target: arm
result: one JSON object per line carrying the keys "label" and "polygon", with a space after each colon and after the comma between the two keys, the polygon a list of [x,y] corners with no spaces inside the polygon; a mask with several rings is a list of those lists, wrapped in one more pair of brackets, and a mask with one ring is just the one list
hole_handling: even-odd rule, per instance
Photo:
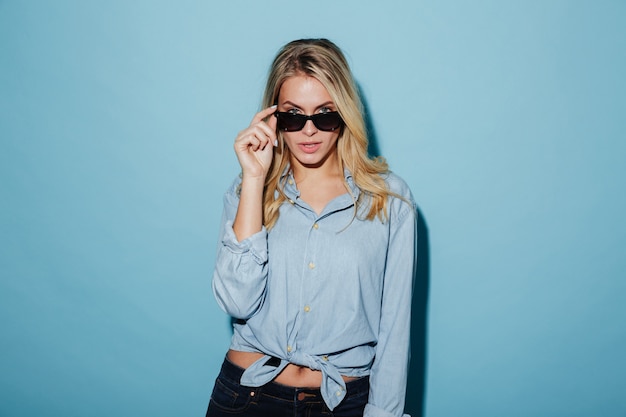
{"label": "arm", "polygon": [[276,110],[274,105],[256,114],[248,128],[240,132],[235,141],[234,148],[242,170],[241,182],[234,185],[225,196],[223,216],[220,229],[221,243],[218,247],[215,270],[212,284],[214,293],[220,307],[235,318],[247,319],[256,313],[262,304],[264,298],[267,273],[267,233],[263,225],[263,193],[265,178],[271,164],[276,137],[276,119],[270,116],[267,124],[264,120]]}
{"label": "arm", "polygon": [[218,246],[212,284],[214,294],[219,306],[232,317],[246,319],[255,314],[261,306],[264,299],[267,274],[267,231],[261,226],[259,231],[240,241],[237,238],[233,227],[233,223],[239,204],[239,199],[236,192],[239,184],[238,181],[229,189],[224,198],[224,209],[220,229],[220,239]]}
{"label": "arm", "polygon": [[[237,205],[237,213],[233,225],[233,229],[238,239],[243,240],[262,229],[263,205],[263,192],[265,180],[273,157],[273,149],[276,145],[276,118],[270,116],[276,111],[276,106],[272,106],[256,114],[248,128],[240,132],[235,140],[234,147],[237,157],[242,169],[242,178],[239,203]],[[267,123],[263,120],[269,117]]]}
{"label": "arm", "polygon": [[396,213],[396,218],[390,218],[390,241],[387,253],[387,261],[384,278],[380,325],[375,357],[370,376],[370,395],[363,417],[403,417],[410,349],[410,328],[412,284],[415,271],[416,225],[416,211],[413,205],[396,200],[403,208]]}

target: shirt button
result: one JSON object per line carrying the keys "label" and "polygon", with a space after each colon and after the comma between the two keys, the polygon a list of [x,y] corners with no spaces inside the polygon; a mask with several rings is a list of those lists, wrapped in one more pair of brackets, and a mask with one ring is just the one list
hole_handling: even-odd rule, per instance
{"label": "shirt button", "polygon": [[323,355],[322,358],[324,361],[328,361],[328,355]]}
{"label": "shirt button", "polygon": [[310,306],[306,305],[304,308],[304,312],[308,312],[306,313],[310,312]]}
{"label": "shirt button", "polygon": [[310,262],[309,265],[308,265],[310,269],[314,269],[315,268],[315,264],[312,262]]}
{"label": "shirt button", "polygon": [[294,203],[295,202],[291,199],[288,199],[289,203],[293,205]]}
{"label": "shirt button", "polygon": [[291,179],[289,179],[288,182],[289,185],[293,185],[293,180]]}
{"label": "shirt button", "polygon": [[315,223],[313,226],[314,229],[318,229],[319,227],[318,223]]}
{"label": "shirt button", "polygon": [[292,351],[292,347],[291,346],[287,346],[287,352],[291,352]]}

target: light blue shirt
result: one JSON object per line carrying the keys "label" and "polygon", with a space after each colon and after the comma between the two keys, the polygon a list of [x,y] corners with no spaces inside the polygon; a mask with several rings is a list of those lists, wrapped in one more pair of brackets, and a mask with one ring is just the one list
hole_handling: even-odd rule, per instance
{"label": "light blue shirt", "polygon": [[[225,195],[223,216],[213,281],[213,290],[218,303],[223,310],[236,319],[230,348],[239,351],[260,352],[266,355],[245,370],[240,383],[245,386],[260,386],[272,380],[290,363],[308,367],[322,372],[321,396],[332,411],[346,395],[343,375],[353,377],[370,376],[370,392],[364,415],[370,417],[399,417],[403,415],[409,354],[411,297],[415,263],[416,215],[414,200],[406,183],[392,172],[384,176],[389,189],[408,201],[389,196],[387,220],[363,220],[368,204],[367,196],[363,195],[355,218],[355,200],[361,193],[347,170],[345,176],[353,197],[347,193],[331,200],[320,215],[301,199],[291,172],[285,173],[284,192],[288,199],[280,208],[280,217],[270,232],[265,229],[238,243],[232,228],[239,200],[237,190],[241,180],[237,178]],[[280,358],[280,365],[274,366],[265,364],[272,357]]]}

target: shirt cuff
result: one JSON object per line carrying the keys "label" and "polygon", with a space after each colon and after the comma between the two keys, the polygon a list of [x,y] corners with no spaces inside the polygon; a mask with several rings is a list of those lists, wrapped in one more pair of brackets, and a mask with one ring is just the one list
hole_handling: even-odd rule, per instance
{"label": "shirt cuff", "polygon": [[260,264],[267,262],[267,231],[264,225],[261,230],[240,242],[237,239],[232,227],[232,221],[227,221],[225,225],[225,232],[222,241],[223,245],[227,247],[231,252],[240,254],[248,252],[252,255],[256,262]]}
{"label": "shirt cuff", "polygon": [[[369,403],[365,406],[363,417],[397,417],[397,416],[389,412],[375,406]],[[412,417],[408,414],[402,414],[402,417]]]}

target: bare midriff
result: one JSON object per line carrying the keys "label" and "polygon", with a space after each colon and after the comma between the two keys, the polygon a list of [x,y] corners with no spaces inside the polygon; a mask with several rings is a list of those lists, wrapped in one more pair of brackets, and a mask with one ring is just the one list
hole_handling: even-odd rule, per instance
{"label": "bare midriff", "polygon": [[[289,363],[285,368],[273,381],[280,384],[293,387],[321,387],[322,375],[321,371],[311,369],[307,367],[297,365]],[[236,351],[231,349],[227,355],[228,360],[239,367],[246,369],[264,355],[260,353]],[[357,379],[356,377],[341,376],[347,382]]]}

